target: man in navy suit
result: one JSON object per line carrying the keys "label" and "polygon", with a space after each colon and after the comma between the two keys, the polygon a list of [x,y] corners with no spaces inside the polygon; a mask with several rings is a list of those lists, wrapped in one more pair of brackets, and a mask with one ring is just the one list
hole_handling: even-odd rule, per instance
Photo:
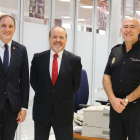
{"label": "man in navy suit", "polygon": [[33,109],[33,119],[35,123],[35,140],[48,140],[51,126],[53,127],[56,139],[57,140],[73,140],[73,120],[74,104],[74,100],[75,94],[78,89],[80,85],[81,77],[81,70],[82,66],[80,57],[73,54],[65,50],[64,49],[66,44],[67,38],[67,34],[65,29],[61,27],[55,27],[50,30],[49,36],[49,41],[51,49],[40,53],[35,54],[32,62],[30,79],[31,85],[35,92],[34,102]]}
{"label": "man in navy suit", "polygon": [[0,17],[0,140],[14,140],[15,131],[17,127],[18,123],[20,123],[24,121],[26,117],[26,109],[28,108],[29,90],[29,76],[28,61],[26,47],[12,40],[13,35],[15,31],[15,19],[9,15],[5,15]]}

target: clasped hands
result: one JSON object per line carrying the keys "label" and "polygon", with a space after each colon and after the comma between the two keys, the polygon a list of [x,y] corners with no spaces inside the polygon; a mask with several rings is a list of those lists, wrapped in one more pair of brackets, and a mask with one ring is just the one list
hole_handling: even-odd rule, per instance
{"label": "clasped hands", "polygon": [[118,113],[122,113],[125,108],[126,107],[128,103],[124,101],[126,100],[123,99],[114,97],[114,98],[110,100],[110,102],[114,110]]}

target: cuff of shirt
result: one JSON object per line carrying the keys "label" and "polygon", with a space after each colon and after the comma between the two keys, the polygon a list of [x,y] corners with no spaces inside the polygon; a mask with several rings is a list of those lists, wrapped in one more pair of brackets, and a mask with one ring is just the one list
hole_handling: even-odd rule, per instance
{"label": "cuff of shirt", "polygon": [[22,108],[20,109],[27,110],[26,108]]}

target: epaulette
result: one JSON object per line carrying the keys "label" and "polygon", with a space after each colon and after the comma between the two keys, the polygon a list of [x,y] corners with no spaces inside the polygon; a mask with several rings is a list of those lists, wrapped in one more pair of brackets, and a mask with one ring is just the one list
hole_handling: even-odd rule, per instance
{"label": "epaulette", "polygon": [[120,46],[122,44],[119,44],[115,46],[110,50],[114,50],[113,49]]}

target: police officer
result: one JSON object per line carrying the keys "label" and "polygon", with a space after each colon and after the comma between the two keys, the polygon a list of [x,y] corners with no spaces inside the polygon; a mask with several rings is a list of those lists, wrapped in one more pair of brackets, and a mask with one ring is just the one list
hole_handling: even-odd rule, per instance
{"label": "police officer", "polygon": [[134,18],[130,17],[124,20],[122,25],[121,32],[124,39],[124,40],[123,44],[118,45],[114,47],[111,51],[105,70],[103,78],[103,85],[108,97],[111,104],[110,111],[110,140],[126,140],[128,136],[128,140],[140,140],[140,84],[140,42],[138,39],[138,34],[140,33],[140,29],[138,20]]}

